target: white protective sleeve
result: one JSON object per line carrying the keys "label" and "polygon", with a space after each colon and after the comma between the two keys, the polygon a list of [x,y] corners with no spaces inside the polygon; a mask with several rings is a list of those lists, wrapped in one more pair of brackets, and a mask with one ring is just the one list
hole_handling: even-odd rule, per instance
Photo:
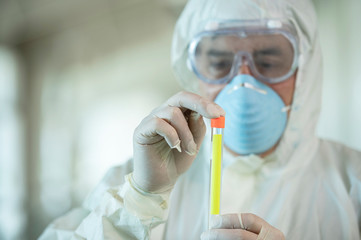
{"label": "white protective sleeve", "polygon": [[74,209],[65,215],[55,220],[48,226],[40,237],[39,240],[58,239],[92,239],[96,240],[107,239],[149,239],[150,235],[151,229],[160,224],[166,221],[167,215],[169,192],[162,194],[147,193],[143,191],[133,183],[131,174],[125,175],[125,183],[117,186],[111,186],[114,179],[120,177],[115,175],[119,169],[112,169],[86,201],[83,208]]}

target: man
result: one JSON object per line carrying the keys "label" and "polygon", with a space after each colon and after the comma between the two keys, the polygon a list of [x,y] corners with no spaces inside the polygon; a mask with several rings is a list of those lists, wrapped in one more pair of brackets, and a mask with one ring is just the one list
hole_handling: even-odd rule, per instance
{"label": "man", "polygon": [[[57,238],[92,239],[148,239],[154,227],[165,222],[163,239],[286,239],[359,239],[361,186],[360,182],[361,170],[360,164],[361,154],[338,144],[325,141],[315,137],[315,129],[320,109],[321,77],[321,57],[316,28],[316,17],[310,1],[214,0],[190,0],[176,25],[172,53],[173,66],[183,86],[192,92],[182,92],[172,97],[143,120],[134,133],[134,160],[123,166],[113,169],[86,202],[84,208],[76,210],[57,220],[44,232],[41,239]],[[210,138],[209,133],[209,119],[225,115],[226,119],[221,210],[227,214],[211,219],[212,230],[207,230]]]}

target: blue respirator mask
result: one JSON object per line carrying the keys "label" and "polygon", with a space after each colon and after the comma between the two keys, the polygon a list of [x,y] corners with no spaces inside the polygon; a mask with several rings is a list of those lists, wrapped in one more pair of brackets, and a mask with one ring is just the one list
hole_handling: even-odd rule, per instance
{"label": "blue respirator mask", "polygon": [[279,95],[266,85],[249,75],[237,75],[218,95],[215,102],[223,108],[226,112],[226,120],[224,134],[224,142],[227,147],[238,154],[245,155],[262,153],[274,146],[283,134],[287,121],[287,113],[288,107],[285,106]]}

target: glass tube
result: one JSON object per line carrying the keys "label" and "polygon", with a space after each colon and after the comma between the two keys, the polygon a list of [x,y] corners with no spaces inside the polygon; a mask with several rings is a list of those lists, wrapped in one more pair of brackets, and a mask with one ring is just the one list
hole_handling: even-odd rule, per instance
{"label": "glass tube", "polygon": [[212,152],[210,164],[210,177],[209,208],[208,225],[208,229],[210,229],[210,222],[212,215],[220,215],[221,187],[221,181],[223,150],[223,140],[224,124],[225,120],[223,116],[219,118],[213,119],[211,121],[212,132],[211,139]]}

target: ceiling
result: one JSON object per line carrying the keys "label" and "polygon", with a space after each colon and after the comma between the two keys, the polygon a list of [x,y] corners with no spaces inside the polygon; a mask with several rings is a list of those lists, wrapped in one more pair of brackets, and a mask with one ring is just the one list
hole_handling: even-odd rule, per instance
{"label": "ceiling", "polygon": [[39,38],[40,38],[76,24],[94,20],[92,19],[111,15],[115,20],[125,24],[124,16],[133,12],[136,16],[138,10],[145,11],[158,6],[176,17],[184,7],[186,0],[60,0],[0,0],[0,43],[11,45],[16,45]]}

